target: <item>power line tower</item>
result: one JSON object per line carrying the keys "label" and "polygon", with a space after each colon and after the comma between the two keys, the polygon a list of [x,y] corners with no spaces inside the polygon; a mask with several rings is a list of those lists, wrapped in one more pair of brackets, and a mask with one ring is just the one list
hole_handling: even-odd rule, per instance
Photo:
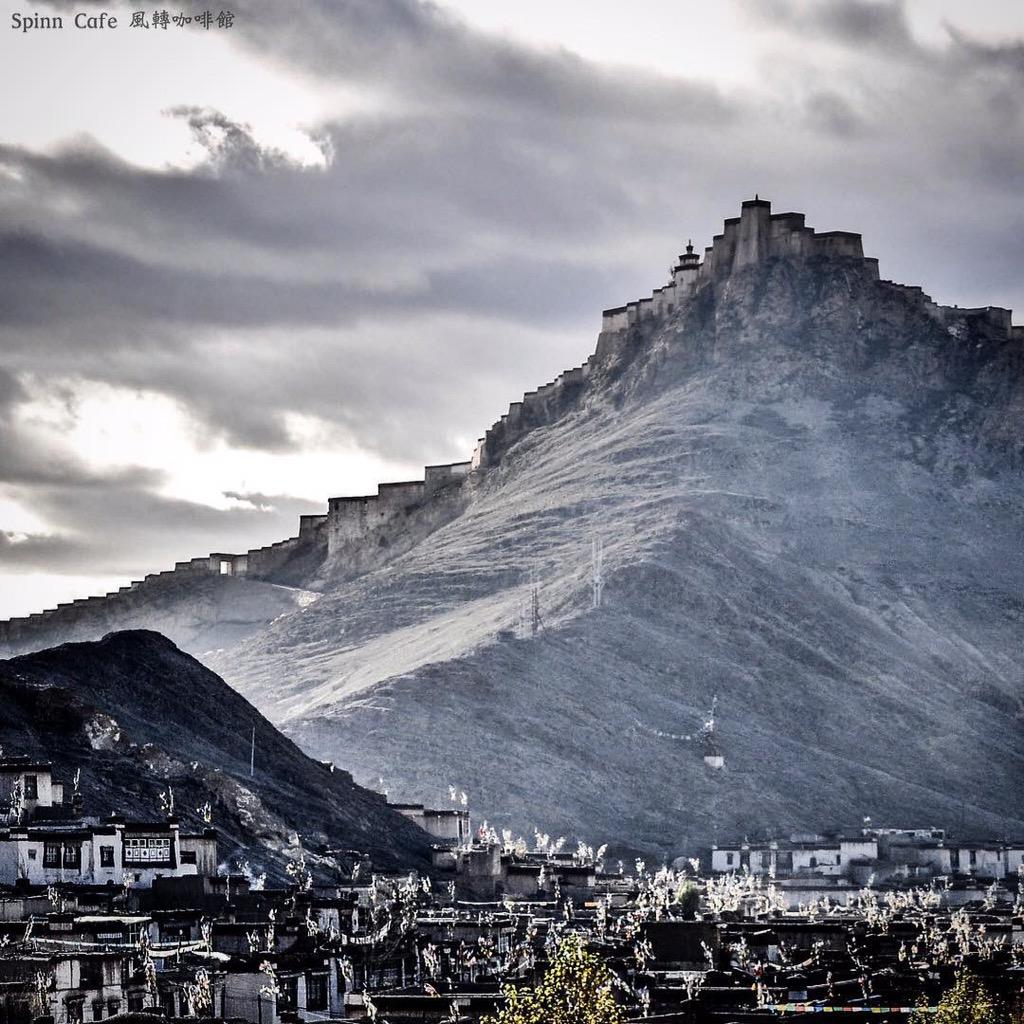
{"label": "power line tower", "polygon": [[604,586],[603,565],[603,539],[599,537],[592,540],[592,608],[596,609],[601,607]]}
{"label": "power line tower", "polygon": [[543,623],[540,611],[540,604],[539,583],[537,579],[535,571],[531,569],[531,585],[530,608],[531,635],[537,636],[543,628]]}

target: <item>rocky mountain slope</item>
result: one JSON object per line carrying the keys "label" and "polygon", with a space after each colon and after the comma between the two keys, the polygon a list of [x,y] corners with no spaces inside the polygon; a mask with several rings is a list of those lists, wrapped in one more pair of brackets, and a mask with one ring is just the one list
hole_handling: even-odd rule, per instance
{"label": "rocky mountain slope", "polygon": [[[385,799],[354,784],[350,775],[310,759],[222,680],[157,633],[138,631],[112,634],[97,642],[72,644],[0,662],[0,743],[6,751],[50,759],[69,783],[74,770],[80,769],[85,812],[102,816],[113,812],[145,821],[165,813],[161,798],[173,793],[174,813],[190,827],[203,827],[200,809],[209,802],[224,864],[282,878],[284,865],[298,856],[297,836],[310,861],[324,877],[337,877],[335,867],[350,868],[354,855],[327,851],[366,850],[379,866],[424,866],[428,860],[428,836],[385,805]],[[251,737],[255,726],[255,775],[250,776]]]}
{"label": "rocky mountain slope", "polygon": [[[397,545],[356,573],[329,558],[316,573],[320,599],[208,657],[213,666],[309,752],[337,760],[362,780],[383,776],[395,798],[439,800],[451,782],[468,791],[478,816],[662,854],[760,827],[856,825],[868,814],[878,823],[938,824],[991,833],[1024,833],[1024,672],[1019,661],[1024,579],[1024,344],[1002,313],[939,308],[919,290],[877,280],[877,265],[826,241],[816,251],[728,248],[730,223],[687,296],[656,316],[634,316],[604,334],[583,385],[553,398],[525,428],[495,433],[486,464],[465,483],[461,513],[412,546]],[[725,767],[709,768],[694,737],[717,696],[716,736]],[[591,542],[603,541],[605,586],[601,608],[591,607]],[[784,215],[797,241],[806,236],[800,216]],[[533,577],[542,629],[530,627]]]}

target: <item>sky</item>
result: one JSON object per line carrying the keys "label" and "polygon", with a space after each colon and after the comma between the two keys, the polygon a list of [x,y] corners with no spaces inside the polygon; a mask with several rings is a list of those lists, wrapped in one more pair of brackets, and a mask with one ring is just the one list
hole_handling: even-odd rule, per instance
{"label": "sky", "polygon": [[[755,191],[821,230],[859,230],[886,278],[921,285],[941,303],[1024,307],[1024,6],[1011,0],[759,0],[458,0],[437,4],[406,0],[240,0],[230,25],[128,28],[133,4],[4,3],[0,29],[0,618],[104,591],[197,554],[254,547],[295,534],[298,514],[323,510],[328,496],[374,492],[377,482],[421,478],[424,463],[467,459],[478,436],[520,395],[584,360],[594,348],[602,309],[651,293],[689,236],[701,248]],[[73,29],[75,11],[118,15],[116,30]],[[63,30],[14,30],[12,15],[64,17]],[[199,14],[199,5],[177,5],[169,13]]]}

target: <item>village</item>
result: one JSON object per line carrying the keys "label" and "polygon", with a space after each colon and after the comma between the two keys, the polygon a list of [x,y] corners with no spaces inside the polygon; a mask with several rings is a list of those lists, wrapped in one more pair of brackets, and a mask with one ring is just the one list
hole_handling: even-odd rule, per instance
{"label": "village", "polygon": [[285,884],[274,887],[261,877],[226,871],[219,861],[215,824],[188,832],[173,815],[156,813],[149,822],[89,816],[74,781],[58,781],[53,765],[17,755],[0,759],[0,804],[8,819],[0,832],[0,1024],[80,1024],[130,1013],[240,1020],[260,1024],[352,1019],[435,1022],[478,1021],[501,1009],[511,989],[535,986],[552,956],[568,942],[577,942],[607,965],[626,1018],[675,1022],[746,1022],[813,1012],[869,1013],[884,1020],[906,1021],[923,1001],[927,1011],[966,966],[1007,999],[1019,994],[1024,973],[1024,843],[955,841],[941,829],[864,828],[831,836],[803,834],[713,847],[705,858],[679,859],[670,866],[607,864],[604,850],[536,834],[530,843],[485,824],[473,829],[468,808],[392,804],[432,836],[433,870],[417,874],[382,874],[363,858],[345,878],[317,878],[298,844]]}

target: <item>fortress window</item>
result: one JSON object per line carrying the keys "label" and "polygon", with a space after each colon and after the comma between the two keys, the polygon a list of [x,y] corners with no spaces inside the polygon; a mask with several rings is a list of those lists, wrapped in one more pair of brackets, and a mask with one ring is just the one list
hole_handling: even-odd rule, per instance
{"label": "fortress window", "polygon": [[54,842],[46,842],[44,846],[44,866],[49,868],[52,867],[60,867],[61,861],[61,847],[60,843]]}
{"label": "fortress window", "polygon": [[33,774],[24,776],[24,794],[26,799],[30,800],[34,800],[38,799],[38,787],[37,776]]}
{"label": "fortress window", "polygon": [[100,846],[100,867],[114,867],[114,846]]}

